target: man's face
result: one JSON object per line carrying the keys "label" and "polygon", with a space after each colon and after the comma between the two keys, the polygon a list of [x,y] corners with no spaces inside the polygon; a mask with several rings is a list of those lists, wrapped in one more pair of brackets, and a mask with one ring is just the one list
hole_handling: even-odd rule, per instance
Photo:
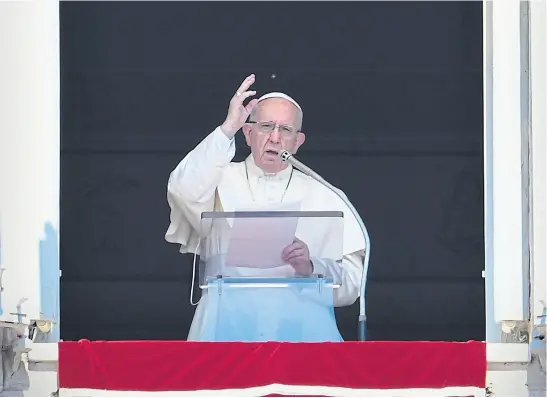
{"label": "man's face", "polygon": [[298,110],[291,102],[281,98],[272,98],[261,101],[257,106],[254,122],[243,125],[243,130],[247,143],[251,149],[254,160],[257,166],[267,173],[276,173],[288,166],[279,157],[278,152],[285,150],[294,154],[303,143],[305,139],[305,135],[301,132],[298,132],[301,122]]}

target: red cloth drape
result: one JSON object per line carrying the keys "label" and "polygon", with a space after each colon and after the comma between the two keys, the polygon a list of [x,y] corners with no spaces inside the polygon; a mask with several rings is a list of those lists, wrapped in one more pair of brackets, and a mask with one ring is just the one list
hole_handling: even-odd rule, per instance
{"label": "red cloth drape", "polygon": [[60,388],[80,388],[110,390],[156,391],[180,391],[238,389],[275,384],[342,387],[358,389],[439,388],[448,387],[484,387],[486,375],[486,345],[481,342],[354,342],[332,343],[279,343],[275,342],[259,343],[209,343],[174,341],[140,341],[112,342],[83,340],[76,342],[60,342],[59,347],[59,364],[58,375]]}

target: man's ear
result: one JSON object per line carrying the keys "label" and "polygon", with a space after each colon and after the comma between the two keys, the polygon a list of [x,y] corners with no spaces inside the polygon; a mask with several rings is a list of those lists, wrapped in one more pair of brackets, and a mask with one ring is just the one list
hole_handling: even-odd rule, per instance
{"label": "man's ear", "polygon": [[248,123],[246,123],[242,126],[242,130],[244,134],[246,141],[246,142],[249,147],[251,146],[251,136],[252,124]]}
{"label": "man's ear", "polygon": [[294,153],[296,153],[299,148],[305,141],[306,136],[305,135],[303,132],[299,132],[298,134],[297,132],[296,142],[294,150]]}

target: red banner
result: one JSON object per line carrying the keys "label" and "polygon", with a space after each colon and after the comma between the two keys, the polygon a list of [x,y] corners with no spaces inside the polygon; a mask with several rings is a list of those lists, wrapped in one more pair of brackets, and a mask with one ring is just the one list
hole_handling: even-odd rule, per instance
{"label": "red banner", "polygon": [[92,342],[84,340],[77,342],[63,342],[59,344],[59,385],[61,389],[87,389],[113,391],[184,391],[245,389],[269,385],[316,386],[362,390],[415,389],[440,389],[450,387],[485,387],[486,371],[486,345],[481,342],[354,342],[332,343],[207,343],[171,341]]}

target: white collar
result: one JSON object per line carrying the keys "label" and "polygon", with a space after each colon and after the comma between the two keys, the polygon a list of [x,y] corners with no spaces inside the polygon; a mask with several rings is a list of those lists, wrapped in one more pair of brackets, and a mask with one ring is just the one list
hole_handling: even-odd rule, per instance
{"label": "white collar", "polygon": [[245,160],[245,164],[249,178],[258,179],[264,177],[269,177],[269,179],[281,181],[289,179],[292,173],[292,165],[289,164],[286,168],[277,173],[267,173],[257,166],[255,162],[252,153]]}

